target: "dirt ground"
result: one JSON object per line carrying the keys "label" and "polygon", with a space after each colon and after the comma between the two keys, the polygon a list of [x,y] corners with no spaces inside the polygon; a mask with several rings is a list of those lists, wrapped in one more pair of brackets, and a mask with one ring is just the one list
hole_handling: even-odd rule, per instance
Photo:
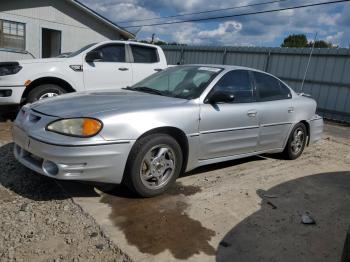
{"label": "dirt ground", "polygon": [[120,251],[104,234],[94,220],[77,205],[64,192],[55,181],[33,173],[16,162],[13,156],[10,132],[11,123],[0,123],[0,261],[30,261],[34,262],[45,261],[129,261],[129,258]]}
{"label": "dirt ground", "polygon": [[[34,174],[15,162],[11,153],[10,124],[0,124],[0,261],[10,261],[14,259],[26,261],[30,258],[33,261],[87,261],[130,260],[139,261],[308,261],[340,261],[344,252],[344,245],[350,222],[350,127],[327,123],[322,141],[306,149],[301,158],[294,161],[281,160],[277,155],[265,155],[203,167],[182,176],[170,192],[159,197],[140,200],[121,187],[111,194],[104,193],[90,185],[68,182],[57,182]],[[316,225],[301,224],[301,216],[307,213],[315,219]]]}

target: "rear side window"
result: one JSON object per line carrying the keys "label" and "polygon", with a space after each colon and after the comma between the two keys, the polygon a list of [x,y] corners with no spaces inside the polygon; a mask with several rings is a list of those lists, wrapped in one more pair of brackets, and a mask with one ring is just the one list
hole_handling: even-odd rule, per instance
{"label": "rear side window", "polygon": [[134,60],[134,63],[155,63],[159,61],[158,56],[157,49],[155,48],[145,46],[137,45],[130,45]]}
{"label": "rear side window", "polygon": [[97,48],[96,51],[100,51],[102,54],[102,58],[101,62],[125,62],[125,45],[121,44],[119,45],[108,45]]}
{"label": "rear side window", "polygon": [[235,99],[234,98],[234,103],[239,103],[254,102],[254,96],[253,87],[250,79],[249,72],[245,70],[234,70],[225,74],[218,82],[215,86],[213,90],[214,91],[226,92],[234,95]]}
{"label": "rear side window", "polygon": [[260,101],[268,101],[286,99],[291,98],[291,93],[288,87],[285,86],[282,82],[275,78],[269,75],[263,73],[257,72],[252,72],[254,76],[256,87]]}

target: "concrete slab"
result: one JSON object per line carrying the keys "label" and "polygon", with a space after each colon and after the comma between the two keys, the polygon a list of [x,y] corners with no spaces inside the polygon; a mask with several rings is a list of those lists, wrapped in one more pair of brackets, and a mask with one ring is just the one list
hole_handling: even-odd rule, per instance
{"label": "concrete slab", "polygon": [[[348,134],[350,130],[346,129],[347,134],[335,137],[330,131],[322,141],[306,150],[300,159],[293,161],[285,161],[271,155],[256,157],[207,166],[196,170],[180,178],[172,190],[165,195],[149,199],[139,199],[132,195],[122,186],[112,194],[103,193],[93,186],[76,183],[60,182],[62,186],[85,211],[92,216],[116,245],[135,261],[287,261],[341,261],[346,233],[350,223],[350,155]],[[316,225],[305,225],[301,223],[301,215],[307,212],[312,215],[316,221]]]}

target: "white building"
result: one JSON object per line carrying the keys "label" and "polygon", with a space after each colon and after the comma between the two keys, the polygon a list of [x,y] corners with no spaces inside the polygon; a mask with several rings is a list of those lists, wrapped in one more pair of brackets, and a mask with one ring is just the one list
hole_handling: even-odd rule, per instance
{"label": "white building", "polygon": [[77,50],[88,44],[108,40],[132,39],[134,35],[105,18],[95,12],[76,0],[0,0],[0,61],[5,61],[19,59],[43,58],[56,56],[60,54]]}

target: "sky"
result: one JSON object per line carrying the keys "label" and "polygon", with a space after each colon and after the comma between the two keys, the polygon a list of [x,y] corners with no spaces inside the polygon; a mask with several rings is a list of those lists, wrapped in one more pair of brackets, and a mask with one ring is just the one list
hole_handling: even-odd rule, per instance
{"label": "sky", "polygon": [[[350,47],[350,2],[347,2],[308,8],[289,10],[273,13],[228,18],[219,20],[206,21],[147,27],[147,26],[132,28],[128,26],[184,19],[200,18],[236,14],[301,5],[331,1],[329,0],[284,0],[278,3],[235,9],[227,9],[233,7],[272,1],[269,0],[142,0],[79,0],[84,4],[100,14],[133,33],[137,32],[136,39],[141,40],[150,40],[153,33],[155,34],[155,39],[170,42],[174,42],[191,45],[236,46],[280,46],[286,36],[293,34],[305,34],[310,41],[314,39],[315,34],[317,31],[317,40],[325,40],[342,47]],[[178,18],[132,22],[124,23],[129,21],[212,10],[225,8],[225,10],[197,15],[189,15]]]}

